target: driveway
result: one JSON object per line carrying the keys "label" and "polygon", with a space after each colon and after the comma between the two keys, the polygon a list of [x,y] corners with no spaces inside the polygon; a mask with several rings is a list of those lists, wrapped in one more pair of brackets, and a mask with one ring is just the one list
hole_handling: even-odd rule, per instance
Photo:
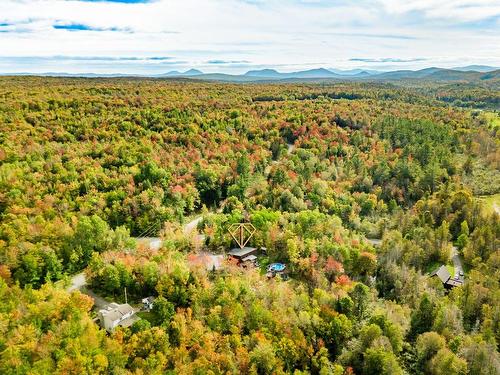
{"label": "driveway", "polygon": [[202,244],[205,240],[205,235],[201,234],[197,232],[197,228],[198,224],[202,221],[203,217],[199,216],[186,224],[185,225],[183,229],[183,233],[186,235],[190,235],[194,230],[197,234],[198,242],[199,240]]}
{"label": "driveway", "polygon": [[96,294],[91,290],[85,287],[81,289],[81,292],[93,298],[94,302],[94,307],[98,310],[105,309],[111,302],[108,301]]}
{"label": "driveway", "polygon": [[185,225],[183,229],[184,234],[188,234],[195,230],[202,219],[202,216],[200,216],[185,224]]}
{"label": "driveway", "polygon": [[460,273],[464,274],[462,262],[458,253],[458,250],[456,246],[452,246],[452,259],[454,267],[454,278],[459,280],[464,281],[464,276],[460,276]]}
{"label": "driveway", "polygon": [[71,292],[75,290],[79,290],[80,292],[89,296],[94,299],[94,305],[97,310],[102,309],[106,307],[110,302],[96,294],[91,290],[86,287],[87,285],[85,274],[82,272],[75,275],[71,278],[71,282],[69,286],[66,290],[69,292]]}
{"label": "driveway", "polygon": [[68,293],[74,290],[79,290],[86,285],[86,280],[85,275],[82,271],[81,273],[74,275],[71,279],[71,283],[69,287],[67,289]]}
{"label": "driveway", "polygon": [[[95,308],[99,310],[104,308],[111,303],[95,293],[87,287],[87,282],[86,277],[84,271],[72,276],[70,280],[70,284],[66,290],[70,292],[77,290],[93,298]],[[197,230],[198,223],[202,220],[202,216],[200,216],[189,222],[184,226],[183,230],[185,234],[189,234]],[[161,245],[161,238],[147,238],[142,240],[146,240],[151,247],[155,246],[159,248]],[[201,234],[198,234],[198,238],[202,241],[204,240],[205,236]]]}
{"label": "driveway", "polygon": [[366,238],[367,241],[375,247],[380,247],[382,243],[382,239],[370,238]]}

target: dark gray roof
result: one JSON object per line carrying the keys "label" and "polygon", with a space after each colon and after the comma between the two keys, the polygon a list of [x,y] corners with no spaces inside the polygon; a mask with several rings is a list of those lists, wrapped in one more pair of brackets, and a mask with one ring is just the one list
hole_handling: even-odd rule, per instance
{"label": "dark gray roof", "polygon": [[250,255],[257,250],[256,248],[252,247],[245,247],[243,248],[233,248],[230,252],[229,250],[228,255],[240,258],[243,257]]}
{"label": "dark gray roof", "polygon": [[449,280],[451,276],[448,270],[445,265],[441,265],[438,269],[431,273],[430,276],[438,276],[442,283],[445,283]]}
{"label": "dark gray roof", "polygon": [[464,283],[460,280],[458,280],[456,279],[451,278],[445,283],[453,287],[458,286],[460,286]]}

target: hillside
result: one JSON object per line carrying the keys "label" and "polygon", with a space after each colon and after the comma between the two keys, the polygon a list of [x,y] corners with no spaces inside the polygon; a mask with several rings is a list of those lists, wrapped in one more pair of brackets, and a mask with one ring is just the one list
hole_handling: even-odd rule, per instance
{"label": "hillside", "polygon": [[[283,83],[290,82],[294,83],[331,82],[370,82],[375,81],[397,83],[409,81],[434,82],[458,82],[489,85],[496,89],[500,87],[499,77],[500,70],[492,67],[479,66],[477,71],[467,69],[467,67],[454,69],[446,69],[434,67],[417,70],[398,70],[383,72],[371,70],[354,69],[345,71],[341,70],[320,68],[293,72],[280,72],[274,69],[250,70],[243,74],[213,73],[205,73],[196,69],[190,69],[184,72],[172,71],[161,74],[142,75],[81,73],[77,74],[61,73],[54,72],[41,74],[39,76],[63,77],[108,78],[126,77],[149,78],[187,79],[236,83],[275,82]],[[27,73],[15,74],[18,75],[33,75]]]}
{"label": "hillside", "polygon": [[[476,73],[432,69],[418,72],[417,80],[400,71],[398,84],[385,79],[366,81],[323,81],[321,69],[265,83],[276,71],[258,71],[239,76],[205,74],[197,71],[169,78],[86,78],[0,77],[0,333],[0,374],[350,374],[369,375],[438,374],[496,374],[500,368],[500,284],[500,219],[489,203],[500,193],[500,164],[497,104],[500,94],[496,87],[463,81],[497,80],[498,72]],[[245,248],[234,251],[239,234],[248,240]],[[222,83],[224,79],[253,84]]]}

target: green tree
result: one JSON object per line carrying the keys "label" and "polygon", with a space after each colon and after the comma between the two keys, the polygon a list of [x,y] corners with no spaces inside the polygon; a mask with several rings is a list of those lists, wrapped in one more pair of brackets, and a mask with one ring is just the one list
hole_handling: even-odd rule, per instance
{"label": "green tree", "polygon": [[21,285],[29,285],[38,286],[41,279],[42,266],[41,261],[36,253],[28,253],[21,256],[20,266],[16,270],[13,275],[15,279],[19,281]]}
{"label": "green tree", "polygon": [[73,236],[69,238],[65,246],[66,261],[69,263],[68,268],[72,271],[78,271],[90,261],[93,252],[100,253],[110,249],[113,242],[113,233],[106,222],[96,215],[90,216],[85,216],[80,217],[76,226]]}
{"label": "green tree", "polygon": [[412,313],[411,318],[411,325],[409,334],[410,338],[416,338],[418,335],[431,330],[436,316],[436,306],[427,293],[425,293],[421,298],[418,308]]}
{"label": "green tree", "polygon": [[435,356],[431,360],[429,364],[429,372],[433,375],[463,375],[467,374],[467,364],[465,360],[460,358],[448,349],[444,348],[439,350]]}
{"label": "green tree", "polygon": [[198,167],[195,172],[195,184],[200,196],[201,202],[207,206],[211,206],[218,203],[222,197],[222,186],[218,174],[211,167],[205,168]]}
{"label": "green tree", "polygon": [[427,369],[429,365],[430,361],[438,352],[446,347],[446,343],[444,338],[436,332],[426,332],[418,336],[416,343],[417,360],[419,368],[423,371]]}
{"label": "green tree", "polygon": [[461,224],[460,234],[459,235],[456,241],[456,244],[458,248],[462,251],[467,245],[469,241],[469,229],[467,221],[464,220]]}
{"label": "green tree", "polygon": [[350,293],[350,296],[354,304],[353,309],[354,317],[355,315],[358,319],[362,319],[366,314],[369,303],[369,299],[370,295],[368,287],[362,283],[357,283],[353,289]]}
{"label": "green tree", "polygon": [[157,324],[164,326],[168,326],[171,320],[174,315],[175,311],[174,305],[166,299],[160,296],[154,300],[153,309],[152,307],[152,312],[155,316]]}
{"label": "green tree", "polygon": [[363,374],[370,375],[403,375],[403,370],[399,365],[396,356],[392,352],[388,351],[378,348],[368,348],[365,354]]}
{"label": "green tree", "polygon": [[113,264],[107,264],[103,270],[100,278],[102,283],[102,289],[108,293],[114,295],[117,293],[121,292],[121,288],[123,287],[121,278],[119,270]]}
{"label": "green tree", "polygon": [[138,321],[134,322],[130,328],[132,333],[136,333],[147,330],[151,328],[151,325],[149,321],[145,319],[139,319]]}
{"label": "green tree", "polygon": [[279,369],[279,363],[278,359],[275,354],[274,349],[270,342],[266,341],[260,341],[256,346],[249,354],[251,364],[258,374],[271,374]]}

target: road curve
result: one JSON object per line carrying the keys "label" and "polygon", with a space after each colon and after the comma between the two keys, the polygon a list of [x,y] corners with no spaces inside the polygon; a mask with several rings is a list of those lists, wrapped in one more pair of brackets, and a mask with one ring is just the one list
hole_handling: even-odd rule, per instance
{"label": "road curve", "polygon": [[192,232],[192,231],[196,229],[199,223],[202,219],[202,216],[200,216],[185,224],[183,230],[184,234],[188,234]]}
{"label": "road curve", "polygon": [[[79,290],[83,293],[88,295],[94,299],[94,303],[97,308],[103,308],[110,303],[104,299],[96,294],[91,290],[87,288],[87,282],[86,277],[84,272],[80,272],[80,273],[73,275],[70,280],[70,285],[66,289],[69,293],[75,290]],[[185,224],[183,230],[184,234],[189,234],[193,231],[196,230],[197,226],[202,219],[202,216],[199,216],[191,221]],[[200,237],[204,238],[201,234]]]}

